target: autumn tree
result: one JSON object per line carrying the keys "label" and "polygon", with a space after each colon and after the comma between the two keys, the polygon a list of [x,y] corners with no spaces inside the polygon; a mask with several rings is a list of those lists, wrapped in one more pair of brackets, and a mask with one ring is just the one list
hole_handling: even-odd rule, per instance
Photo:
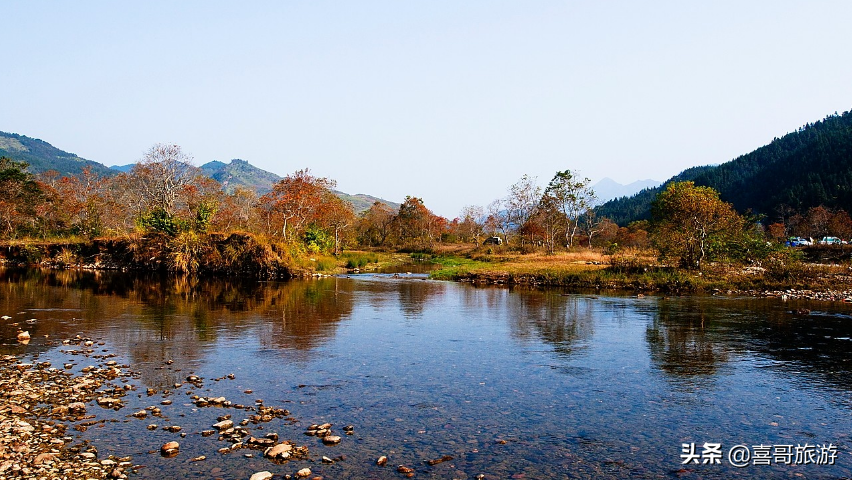
{"label": "autumn tree", "polygon": [[329,231],[333,238],[333,251],[334,255],[339,255],[341,251],[342,237],[344,230],[355,222],[354,208],[351,203],[343,200],[331,191],[326,191],[323,197],[318,223]]}
{"label": "autumn tree", "polygon": [[480,245],[480,239],[484,234],[484,225],[485,217],[483,208],[479,206],[470,205],[463,208],[455,225],[455,229],[457,234],[462,241],[470,242],[476,245]]}
{"label": "autumn tree", "polygon": [[508,196],[503,200],[503,206],[505,210],[506,226],[507,231],[511,228],[518,230],[522,228],[534,214],[541,197],[541,189],[537,184],[537,178],[524,175],[521,179],[510,187]]}
{"label": "autumn tree", "polygon": [[700,270],[705,260],[723,252],[727,244],[733,241],[743,230],[743,220],[734,210],[732,206],[719,198],[719,193],[710,187],[695,186],[693,182],[672,182],[657,198],[653,204],[652,213],[654,220],[654,242],[663,257],[678,259],[683,266]]}
{"label": "autumn tree", "polygon": [[375,201],[372,206],[361,214],[358,219],[356,229],[359,244],[377,247],[386,245],[393,233],[393,227],[396,217],[396,212],[391,207],[384,203]]}
{"label": "autumn tree", "polygon": [[272,190],[260,198],[259,202],[262,209],[268,231],[275,235],[280,234],[284,240],[297,238],[303,234],[306,228],[318,215],[326,193],[337,184],[332,180],[311,175],[309,169],[302,169],[284,178],[275,184]]}
{"label": "autumn tree", "polygon": [[131,169],[131,176],[138,191],[141,209],[150,211],[160,210],[171,216],[175,214],[177,201],[184,187],[190,185],[199,173],[198,169],[192,165],[192,157],[183,151],[179,145],[155,144],[145,154],[141,160]]}
{"label": "autumn tree", "polygon": [[545,189],[544,196],[549,198],[547,203],[563,215],[564,227],[564,233],[568,248],[573,246],[574,238],[581,226],[582,216],[591,210],[596,199],[595,193],[590,186],[591,182],[589,178],[580,178],[576,172],[569,170],[556,172],[553,178]]}
{"label": "autumn tree", "polygon": [[0,157],[0,210],[0,221],[2,225],[3,236],[10,238],[29,233],[38,233],[38,225],[41,220],[39,216],[45,212],[46,195],[44,190],[27,170],[28,164],[24,162],[18,162],[6,157]]}
{"label": "autumn tree", "polygon": [[436,239],[440,237],[443,227],[447,221],[435,215],[425,206],[422,199],[406,195],[405,201],[400,206],[396,221],[400,241],[404,244],[421,247],[426,246],[432,247]]}

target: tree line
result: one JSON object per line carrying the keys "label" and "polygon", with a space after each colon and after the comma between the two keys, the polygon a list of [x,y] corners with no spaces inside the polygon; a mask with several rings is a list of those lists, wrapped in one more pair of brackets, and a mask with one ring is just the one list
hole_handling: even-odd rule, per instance
{"label": "tree line", "polygon": [[782,240],[790,236],[852,238],[852,220],[844,210],[818,206],[801,213],[789,208],[784,217],[764,228],[759,216],[741,215],[712,188],[687,181],[670,183],[653,199],[652,218],[621,226],[598,213],[591,181],[572,170],[558,171],[542,189],[536,178],[525,175],[507,189],[506,195],[484,206],[468,205],[452,220],[434,214],[419,197],[407,196],[397,210],[379,201],[357,216],[352,205],[334,194],[335,181],[312,175],[308,169],[299,170],[278,181],[269,193],[259,196],[251,189],[237,188],[227,194],[220,184],[192,165],[192,157],[176,145],[156,144],[127,172],[106,178],[87,169],[79,176],[60,176],[53,171],[36,176],[28,172],[26,163],[0,157],[0,188],[5,193],[0,199],[0,237],[7,239],[119,236],[134,233],[156,233],[191,241],[208,232],[244,232],[290,246],[293,252],[338,254],[345,248],[367,247],[417,251],[449,243],[481,245],[486,238],[499,237],[504,248],[524,252],[569,250],[580,246],[605,248],[611,253],[626,247],[655,248],[661,256],[693,269],[715,259],[742,258],[765,253],[767,239]]}

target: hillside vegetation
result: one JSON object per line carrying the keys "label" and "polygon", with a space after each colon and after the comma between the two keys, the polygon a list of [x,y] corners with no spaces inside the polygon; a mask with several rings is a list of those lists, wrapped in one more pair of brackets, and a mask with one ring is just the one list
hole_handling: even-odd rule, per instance
{"label": "hillside vegetation", "polygon": [[607,217],[620,224],[650,218],[651,201],[672,182],[690,180],[699,186],[708,186],[718,191],[723,200],[732,203],[739,212],[751,211],[763,215],[770,221],[783,220],[793,212],[801,213],[811,208],[821,206],[831,209],[849,210],[852,205],[852,112],[831,115],[820,121],[807,124],[796,131],[775,139],[771,143],[721,165],[688,169],[658,188],[645,190],[631,197],[618,199],[606,203],[597,209],[598,215]]}
{"label": "hillside vegetation", "polygon": [[42,140],[12,133],[0,132],[0,157],[7,157],[14,160],[28,163],[30,172],[37,174],[52,170],[56,171],[62,176],[79,176],[87,166],[92,172],[104,176],[112,176],[114,172],[102,164],[79,157],[74,154],[61,150]]}

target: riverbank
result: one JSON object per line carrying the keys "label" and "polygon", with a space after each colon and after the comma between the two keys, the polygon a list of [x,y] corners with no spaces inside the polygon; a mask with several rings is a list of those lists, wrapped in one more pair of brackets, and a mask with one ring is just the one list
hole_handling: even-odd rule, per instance
{"label": "riverbank", "polygon": [[627,290],[639,293],[658,292],[666,294],[719,293],[759,296],[771,296],[852,302],[852,268],[846,263],[811,263],[790,259],[786,263],[772,262],[764,266],[749,266],[717,263],[708,265],[699,272],[659,264],[650,254],[639,252],[629,256],[612,256],[593,251],[582,251],[555,255],[527,254],[478,255],[469,253],[464,256],[453,254],[429,256],[426,260],[437,264],[441,267],[430,274],[431,278],[455,281],[481,285],[520,285],[602,290]]}

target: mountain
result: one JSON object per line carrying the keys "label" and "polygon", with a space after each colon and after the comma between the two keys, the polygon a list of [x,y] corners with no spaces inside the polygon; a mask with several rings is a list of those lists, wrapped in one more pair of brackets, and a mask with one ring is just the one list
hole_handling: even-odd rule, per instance
{"label": "mountain", "polygon": [[[221,183],[226,192],[231,192],[238,186],[254,189],[260,196],[272,190],[274,184],[281,180],[280,176],[251,165],[246,160],[234,159],[227,164],[220,161],[212,161],[199,167],[203,173]],[[385,204],[396,210],[399,208],[400,204],[392,202],[376,197],[364,194],[352,195],[335,190],[334,193],[339,197],[353,204],[354,212],[359,213],[368,209],[377,201]]]}
{"label": "mountain", "polygon": [[[37,174],[50,170],[58,171],[61,176],[79,176],[85,167],[102,176],[113,176],[120,172],[130,172],[136,163],[109,167],[97,162],[79,157],[75,154],[63,151],[42,140],[12,133],[0,132],[0,156],[5,156],[17,161],[28,162],[30,173]],[[227,193],[232,191],[237,185],[253,189],[261,195],[271,190],[273,185],[282,178],[275,174],[256,167],[241,159],[234,159],[229,163],[214,160],[199,167],[204,174],[220,182]],[[352,195],[335,191],[338,196],[352,203],[357,214],[367,209],[377,200],[397,210],[401,204],[364,194]]]}
{"label": "mountain", "polygon": [[733,204],[738,211],[765,215],[769,221],[775,221],[782,211],[802,211],[821,205],[830,208],[852,211],[852,112],[848,111],[839,115],[835,113],[820,121],[808,124],[751,152],[718,166],[698,167],[687,170],[669,180],[661,187],[645,190],[630,198],[613,200],[600,206],[597,211],[599,215],[608,217],[621,224],[631,221],[650,217],[650,204],[656,196],[670,181],[691,180],[698,185],[711,187],[720,192],[720,198]]}
{"label": "mountain", "polygon": [[686,181],[693,180],[707,170],[717,168],[713,166],[701,166],[687,169],[658,186],[644,189],[630,197],[621,197],[606,202],[594,209],[599,217],[606,217],[620,225],[626,225],[632,221],[650,219],[651,204],[658,195],[672,182]]}
{"label": "mountain", "polygon": [[335,190],[334,193],[343,200],[350,202],[353,206],[354,210],[357,214],[367,210],[377,201],[386,205],[395,211],[398,211],[401,204],[393,202],[380,198],[365,194],[359,194],[351,195]]}
{"label": "mountain", "polygon": [[617,182],[610,178],[606,177],[590,187],[594,190],[600,203],[606,202],[613,199],[630,196],[635,194],[647,188],[652,188],[661,184],[661,182],[649,179],[636,181],[625,185]]}
{"label": "mountain", "polygon": [[255,190],[259,195],[263,195],[271,190],[274,184],[281,180],[280,176],[251,165],[247,161],[239,159],[234,159],[229,163],[224,163],[220,161],[212,161],[205,164],[200,167],[201,171],[206,175],[216,180],[222,184],[224,190],[229,193],[233,191],[236,187],[242,187]]}
{"label": "mountain", "polygon": [[12,133],[0,132],[0,156],[5,156],[13,160],[27,162],[31,173],[36,174],[45,172],[49,170],[55,170],[62,176],[73,176],[80,175],[84,168],[88,167],[95,173],[105,176],[110,176],[115,173],[102,164],[79,157],[74,154],[56,148],[44,141]]}

